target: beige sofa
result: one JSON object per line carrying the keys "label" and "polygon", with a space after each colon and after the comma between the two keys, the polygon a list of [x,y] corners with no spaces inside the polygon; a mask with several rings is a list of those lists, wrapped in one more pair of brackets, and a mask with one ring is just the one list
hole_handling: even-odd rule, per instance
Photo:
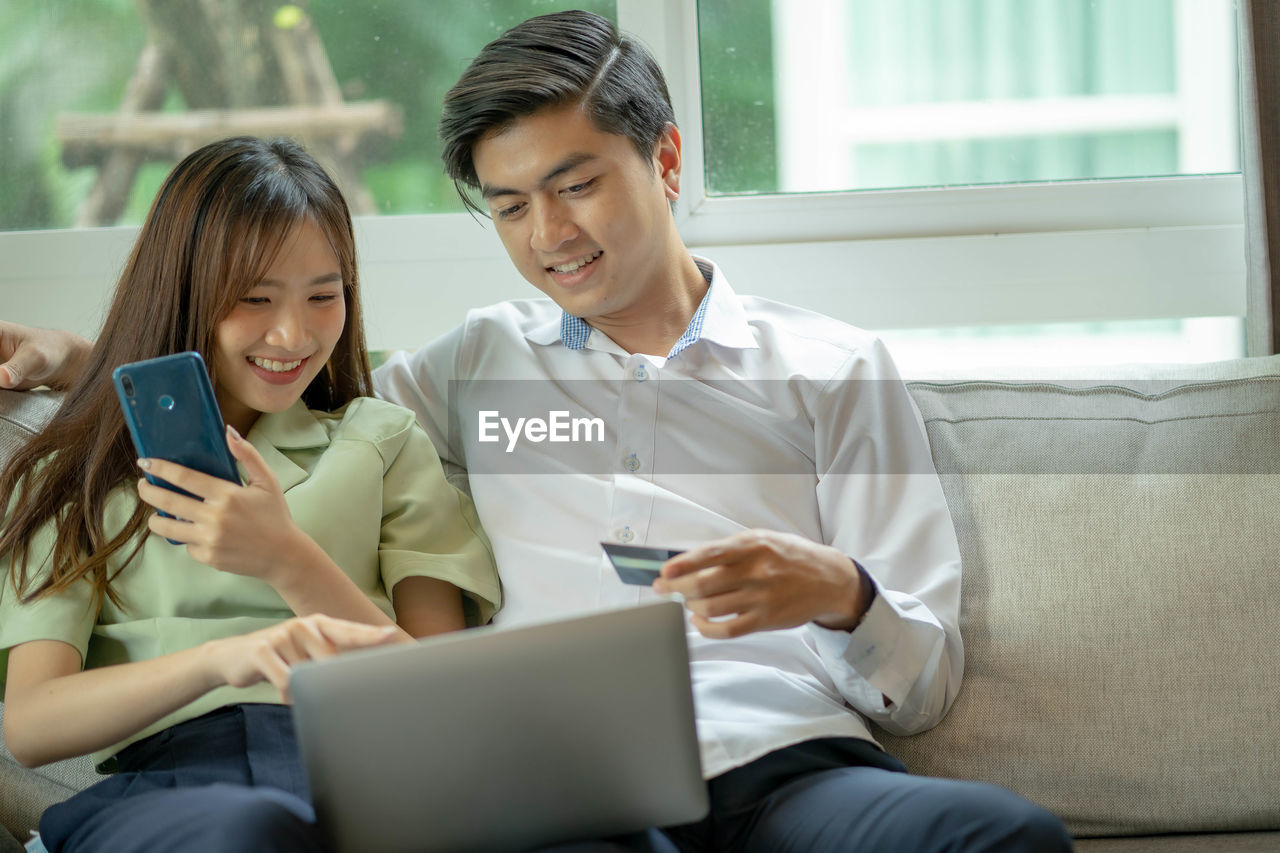
{"label": "beige sofa", "polygon": [[[1060,815],[1077,835],[1081,851],[1280,851],[1280,567],[1280,356],[1193,367],[1131,369],[1126,380],[914,382],[910,388],[924,415],[965,558],[962,620],[967,662],[965,683],[949,716],[930,733],[882,740],[916,772],[992,781],[1017,791]],[[0,824],[23,839],[43,808],[92,780],[91,769],[81,760],[28,772],[0,755]],[[55,401],[49,394],[0,394],[0,454],[6,455],[48,416]],[[1120,371],[1098,369],[1094,376],[1113,377]]]}

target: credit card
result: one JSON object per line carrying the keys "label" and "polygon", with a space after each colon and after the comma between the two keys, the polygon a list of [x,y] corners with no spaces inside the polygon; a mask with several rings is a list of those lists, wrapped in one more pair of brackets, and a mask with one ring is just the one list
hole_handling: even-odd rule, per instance
{"label": "credit card", "polygon": [[657,577],[663,562],[683,552],[680,550],[626,545],[611,543],[600,543],[622,582],[633,585],[650,586]]}

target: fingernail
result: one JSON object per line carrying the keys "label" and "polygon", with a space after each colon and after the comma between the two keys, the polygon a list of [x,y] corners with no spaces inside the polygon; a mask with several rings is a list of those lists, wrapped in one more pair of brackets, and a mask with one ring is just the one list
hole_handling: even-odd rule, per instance
{"label": "fingernail", "polygon": [[150,470],[152,466],[150,459],[143,458],[138,460],[137,465],[144,470]]}
{"label": "fingernail", "polygon": [[242,438],[238,431],[231,425],[227,424],[226,428],[229,436],[238,441],[242,440]]}

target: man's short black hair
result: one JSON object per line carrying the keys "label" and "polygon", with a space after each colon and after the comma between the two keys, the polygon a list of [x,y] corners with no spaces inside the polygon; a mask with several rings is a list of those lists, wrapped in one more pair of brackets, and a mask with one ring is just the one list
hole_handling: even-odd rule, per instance
{"label": "man's short black hair", "polygon": [[548,109],[580,103],[598,131],[626,136],[646,161],[669,123],[674,125],[674,114],[663,73],[651,53],[634,39],[621,35],[610,20],[581,10],[534,17],[516,26],[485,46],[445,97],[439,131],[445,168],[467,206],[481,212],[481,208],[468,192],[480,187],[472,156],[475,144],[488,132],[504,129],[520,118]]}

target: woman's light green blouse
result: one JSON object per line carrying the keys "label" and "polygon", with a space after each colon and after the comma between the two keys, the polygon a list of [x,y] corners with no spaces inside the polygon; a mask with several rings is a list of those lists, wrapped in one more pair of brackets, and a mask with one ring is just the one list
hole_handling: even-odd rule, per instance
{"label": "woman's light green blouse", "polygon": [[[399,580],[420,575],[449,581],[462,589],[470,624],[484,624],[500,605],[500,588],[490,549],[469,498],[447,483],[435,450],[408,410],[371,398],[358,398],[336,413],[310,411],[300,402],[283,413],[261,415],[247,436],[277,477],[294,519],[387,615],[394,618],[390,593]],[[20,605],[9,582],[0,587],[0,677],[2,686],[9,647],[33,640],[61,640],[79,649],[86,669],[148,659],[273,625],[294,615],[273,588],[263,581],[218,571],[191,559],[185,549],[151,533],[142,549],[113,583],[127,607],[124,611],[107,601],[94,613],[87,583],[77,592]],[[247,688],[220,687],[135,735],[93,756],[98,763],[133,741],[225,705],[246,702],[280,702],[276,689],[266,683]],[[119,530],[138,499],[131,483],[112,496],[106,515],[106,530]],[[52,550],[51,528],[33,542],[32,559]]]}

